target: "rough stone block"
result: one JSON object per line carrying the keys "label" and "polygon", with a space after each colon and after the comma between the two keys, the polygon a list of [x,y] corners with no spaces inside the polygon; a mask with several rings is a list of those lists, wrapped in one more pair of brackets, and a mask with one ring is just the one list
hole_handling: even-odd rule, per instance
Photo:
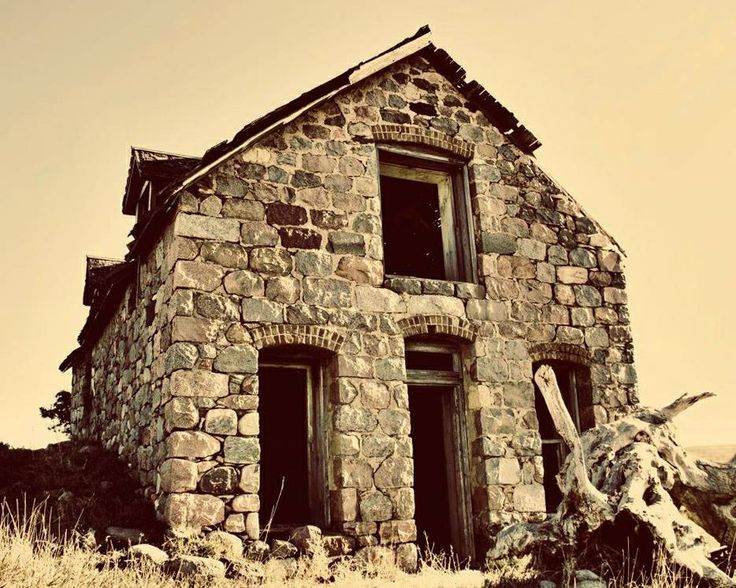
{"label": "rough stone block", "polygon": [[301,285],[298,279],[290,277],[274,277],[268,279],[266,287],[266,297],[270,300],[277,303],[292,304],[300,299],[301,291]]}
{"label": "rough stone block", "polygon": [[258,322],[279,323],[283,322],[283,308],[282,304],[266,300],[253,298],[242,300],[241,306],[243,319],[246,322]]}
{"label": "rough stone block", "polygon": [[353,457],[338,457],[333,460],[335,477],[338,486],[342,488],[351,488],[366,489],[371,487],[373,483],[373,469],[367,461]]}
{"label": "rough stone block", "polygon": [[215,242],[204,242],[201,248],[200,254],[205,261],[211,262],[224,267],[240,269],[246,269],[248,266],[248,258],[246,250],[240,245],[235,243]]}
{"label": "rough stone block", "polygon": [[204,458],[215,454],[220,451],[220,443],[217,439],[206,433],[198,431],[173,431],[167,438],[165,442],[166,452],[166,457],[199,458]]}
{"label": "rough stone block", "polygon": [[502,321],[508,319],[508,310],[506,305],[503,301],[489,300],[482,300],[474,299],[468,301],[466,306],[467,312],[467,318],[472,320],[495,321]]}
{"label": "rough stone block", "polygon": [[379,536],[381,544],[389,544],[406,543],[415,541],[417,534],[415,520],[392,520],[383,522],[379,525]]}
{"label": "rough stone block", "polygon": [[246,527],[246,533],[248,537],[253,540],[258,540],[260,533],[259,516],[259,512],[251,512],[246,515],[245,519]]}
{"label": "rough stone block", "polygon": [[240,230],[240,239],[243,244],[248,247],[271,247],[277,245],[279,241],[279,237],[277,229],[262,222],[247,221],[242,223]]}
{"label": "rough stone block", "polygon": [[304,225],[307,221],[307,213],[305,208],[280,202],[276,202],[269,204],[266,208],[266,219],[269,224],[282,225]]}
{"label": "rough stone block", "polygon": [[250,271],[241,270],[228,273],[225,277],[223,282],[226,293],[249,297],[263,295],[264,289],[264,281],[260,276]]}
{"label": "rough stone block", "polygon": [[[253,347],[245,345],[234,345],[225,348],[218,353],[213,363],[213,369],[219,372],[230,373],[256,373],[258,365],[257,352]],[[227,376],[218,375],[227,381]],[[219,395],[223,396],[227,395],[227,392]]]}
{"label": "rough stone block", "polygon": [[240,235],[240,225],[238,221],[234,219],[222,218],[217,218],[206,216],[182,213],[179,213],[176,219],[174,229],[176,234],[185,237],[235,242],[239,241]]}
{"label": "rough stone block", "polygon": [[545,512],[546,508],[544,486],[540,484],[523,484],[515,487],[513,493],[513,500],[514,510],[518,512]]}
{"label": "rough stone block", "polygon": [[235,467],[214,467],[203,474],[200,480],[199,485],[201,491],[210,494],[220,495],[233,493],[238,486],[238,473]]}
{"label": "rough stone block", "polygon": [[216,265],[209,263],[179,260],[175,263],[173,278],[173,284],[174,288],[189,288],[206,291],[213,291],[221,284],[224,274],[224,270]]}
{"label": "rough stone block", "polygon": [[242,416],[239,421],[237,426],[238,434],[246,436],[255,436],[259,434],[259,416],[257,412],[252,412]]}
{"label": "rough stone block", "polygon": [[343,522],[354,521],[357,517],[358,508],[357,495],[357,490],[353,488],[333,490],[331,494],[332,511],[334,520]]}
{"label": "rough stone block", "polygon": [[584,267],[564,266],[559,266],[557,269],[557,279],[561,282],[567,284],[585,284],[588,280],[588,272]]}
{"label": "rough stone block", "polygon": [[221,321],[238,321],[240,317],[240,310],[236,302],[228,297],[219,294],[205,293],[197,293],[194,297],[194,309],[196,314],[211,319],[215,319]]}
{"label": "rough stone block", "polygon": [[213,408],[208,411],[205,417],[204,426],[204,430],[209,433],[219,435],[233,435],[237,433],[238,427],[238,421],[236,412],[232,409],[218,408]]}
{"label": "rough stone block", "polygon": [[521,470],[518,459],[512,458],[498,457],[500,458],[491,458],[487,459],[482,463],[483,483],[490,484],[517,484],[521,482]]}
{"label": "rough stone block", "polygon": [[365,312],[392,313],[403,312],[405,308],[404,303],[400,295],[390,290],[377,288],[370,286],[358,286],[356,289],[356,302],[357,308]]}
{"label": "rough stone block", "polygon": [[375,474],[375,486],[380,489],[411,487],[413,484],[413,461],[407,458],[393,456],[395,457],[388,457],[379,467]]}
{"label": "rough stone block", "polygon": [[244,533],[246,529],[245,524],[245,516],[241,513],[237,513],[228,515],[224,522],[224,526],[225,530],[231,533]]}
{"label": "rough stone block", "polygon": [[200,397],[215,398],[228,395],[228,376],[201,369],[193,369],[191,370],[180,370],[173,373],[170,378],[170,392],[172,396]]}
{"label": "rough stone block", "polygon": [[340,258],[336,272],[337,275],[345,278],[359,284],[366,284],[372,286],[381,286],[383,279],[383,266],[381,262],[364,257],[354,256],[345,256]]}
{"label": "rough stone block", "polygon": [[334,231],[329,233],[328,240],[332,253],[341,254],[357,255],[364,256],[366,251],[365,246],[365,239],[363,235],[358,233],[353,233],[345,231]]}
{"label": "rough stone block", "polygon": [[337,279],[323,278],[313,278],[309,277],[304,279],[303,286],[303,298],[305,303],[310,304],[315,304],[320,306],[346,308],[352,306],[351,286],[349,282]]}
{"label": "rough stone block", "polygon": [[223,501],[216,497],[207,495],[183,493],[169,494],[165,499],[163,511],[163,517],[165,522],[174,529],[187,530],[200,530],[202,527],[216,525],[223,521],[225,517],[225,506]]}
{"label": "rough stone block", "polygon": [[260,447],[258,439],[250,437],[246,438],[240,437],[226,437],[224,443],[224,460],[226,463],[245,464],[254,464],[260,462]]}
{"label": "rough stone block", "polygon": [[222,215],[226,217],[235,218],[252,221],[262,221],[265,217],[265,211],[264,206],[261,202],[250,200],[230,198],[224,201],[221,211]]}
{"label": "rough stone block", "polygon": [[194,368],[199,357],[197,346],[190,343],[182,342],[178,342],[170,345],[166,352],[165,365],[165,369],[167,374],[180,369],[189,369]]}
{"label": "rough stone block", "polygon": [[516,253],[517,249],[517,241],[515,236],[505,233],[495,233],[483,232],[481,239],[481,249],[483,253],[510,254]]}
{"label": "rough stone block", "polygon": [[335,407],[334,414],[334,426],[337,431],[346,432],[368,432],[373,431],[376,427],[378,422],[372,411],[368,409],[344,405]]}
{"label": "rough stone block", "polygon": [[436,295],[422,295],[409,297],[407,311],[410,315],[419,315],[436,314],[463,317],[465,314],[465,308],[462,300],[453,297]]}
{"label": "rough stone block", "polygon": [[260,464],[244,465],[240,473],[239,488],[246,493],[258,493],[260,486]]}
{"label": "rough stone block", "polygon": [[402,409],[395,409],[391,408],[378,412],[378,419],[380,426],[384,433],[391,436],[402,435],[408,435],[410,430],[410,420],[408,410]]}
{"label": "rough stone block", "polygon": [[258,512],[260,508],[260,500],[258,494],[240,494],[234,498],[231,504],[233,510],[237,512]]}
{"label": "rough stone block", "polygon": [[193,462],[183,459],[168,459],[163,462],[159,468],[159,485],[160,491],[168,493],[187,492],[196,489],[197,485],[198,475],[197,465]]}
{"label": "rough stone block", "polygon": [[172,321],[172,327],[171,336],[172,342],[184,342],[207,343],[215,340],[218,332],[218,326],[217,322],[210,319],[201,318],[186,316],[175,316]]}
{"label": "rough stone block", "polygon": [[333,256],[328,253],[320,251],[298,251],[295,255],[295,266],[296,270],[306,276],[329,276],[332,272]]}
{"label": "rough stone block", "polygon": [[293,265],[293,260],[291,254],[287,251],[283,249],[261,248],[254,248],[251,252],[250,266],[252,270],[265,274],[287,275],[292,271]]}
{"label": "rough stone block", "polygon": [[164,406],[164,418],[166,431],[169,432],[175,429],[188,429],[196,427],[199,423],[199,412],[194,402],[191,398],[183,397],[174,397]]}
{"label": "rough stone block", "polygon": [[393,510],[391,501],[386,495],[379,491],[369,491],[361,494],[360,499],[360,507],[361,519],[368,522],[375,521],[386,521],[391,519]]}

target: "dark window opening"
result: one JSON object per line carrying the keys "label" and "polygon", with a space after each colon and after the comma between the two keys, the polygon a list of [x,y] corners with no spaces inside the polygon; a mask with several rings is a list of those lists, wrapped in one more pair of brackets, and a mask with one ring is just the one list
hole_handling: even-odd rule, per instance
{"label": "dark window opening", "polygon": [[471,233],[467,207],[462,162],[445,163],[381,152],[380,178],[383,238],[385,271],[386,275],[409,276],[431,279],[473,281],[471,269]]}
{"label": "dark window opening", "polygon": [[[563,361],[550,360],[536,362],[532,365],[534,374],[541,365],[546,364],[552,367],[564,402],[578,431],[582,432],[595,425],[592,409],[592,391],[589,368],[581,365]],[[535,384],[535,405],[542,445],[542,453],[544,472],[545,499],[547,512],[554,512],[560,504],[562,497],[556,478],[568,453],[568,449],[557,432],[542,394]]]}
{"label": "dark window opening", "polygon": [[441,223],[437,185],[429,183],[385,176],[381,176],[381,191],[383,197],[383,234],[385,255],[386,273],[445,280],[446,274],[444,265]]}
{"label": "dark window opening", "polygon": [[82,419],[88,422],[91,416],[92,404],[92,371],[91,364],[87,363],[84,370],[82,381],[82,406],[83,410]]}
{"label": "dark window opening", "polygon": [[152,325],[155,317],[155,313],[156,297],[154,296],[149,302],[146,306],[146,325],[148,326]]}
{"label": "dark window opening", "polygon": [[322,443],[323,437],[320,413],[320,387],[318,366],[311,363],[269,363],[259,366],[259,416],[261,452],[260,473],[261,480],[260,489],[261,517],[264,525],[270,521],[272,530],[288,529],[307,524],[323,525],[326,521],[324,496],[326,492],[324,480]]}

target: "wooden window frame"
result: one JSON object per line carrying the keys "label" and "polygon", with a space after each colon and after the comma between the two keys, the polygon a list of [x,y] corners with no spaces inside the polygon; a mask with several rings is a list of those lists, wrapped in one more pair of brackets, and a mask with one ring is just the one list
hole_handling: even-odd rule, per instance
{"label": "wooden window frame", "polygon": [[405,350],[452,354],[453,371],[407,369],[407,385],[420,387],[425,386],[446,386],[451,388],[450,405],[444,407],[445,418],[450,417],[443,427],[443,435],[445,436],[446,462],[452,465],[454,476],[449,482],[451,515],[450,519],[452,540],[457,544],[459,560],[474,561],[476,558],[473,529],[469,463],[470,456],[467,440],[466,406],[463,382],[463,368],[460,350],[457,346],[443,342],[420,341],[406,341]]}
{"label": "wooden window frame", "polygon": [[[578,371],[583,370],[589,370],[588,366],[575,362],[563,360],[536,360],[533,365],[537,366],[534,370],[535,374],[539,365],[548,364],[552,368],[558,381],[558,386],[563,397],[563,402],[570,415],[576,430],[580,433],[590,427],[584,427],[580,400],[583,393],[583,383],[578,381]],[[543,446],[554,446],[557,459],[557,466],[556,477],[569,451],[561,437],[557,434],[555,438],[543,438],[540,431],[541,442]],[[556,368],[565,366],[568,378],[567,386],[562,386],[559,380],[560,374]],[[555,512],[547,505],[548,513]],[[535,395],[539,392],[535,383]],[[563,394],[563,390],[568,390],[568,394]]]}
{"label": "wooden window frame", "polygon": [[[469,192],[469,184],[466,162],[457,158],[435,153],[408,149],[393,145],[378,145],[379,176],[379,198],[382,198],[380,191],[380,176],[433,183],[438,187],[445,280],[477,283],[478,277],[475,261],[476,255],[474,233]],[[417,277],[386,274],[386,278],[399,277]]]}
{"label": "wooden window frame", "polygon": [[310,521],[304,521],[303,524],[314,524],[320,526],[329,527],[331,523],[330,518],[328,495],[329,495],[327,466],[328,444],[326,425],[326,402],[324,380],[324,367],[321,359],[301,354],[289,354],[285,352],[271,355],[263,361],[259,362],[259,367],[302,370],[306,372],[307,416],[307,444],[308,476]]}

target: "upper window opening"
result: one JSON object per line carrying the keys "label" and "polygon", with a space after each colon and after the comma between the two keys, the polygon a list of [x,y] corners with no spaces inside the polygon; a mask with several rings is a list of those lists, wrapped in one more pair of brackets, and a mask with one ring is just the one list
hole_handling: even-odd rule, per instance
{"label": "upper window opening", "polygon": [[409,276],[429,279],[471,281],[469,224],[464,186],[464,168],[461,162],[452,160],[438,161],[381,151],[380,157],[380,180],[385,271],[387,275]]}

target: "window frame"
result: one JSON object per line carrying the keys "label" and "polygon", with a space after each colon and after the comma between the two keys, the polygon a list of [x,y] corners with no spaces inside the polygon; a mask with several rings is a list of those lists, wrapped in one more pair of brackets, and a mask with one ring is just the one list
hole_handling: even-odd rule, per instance
{"label": "window frame", "polygon": [[450,506],[456,516],[450,518],[450,522],[455,524],[451,530],[451,534],[458,545],[458,554],[461,560],[475,561],[476,557],[473,528],[470,477],[470,454],[467,441],[466,405],[465,401],[462,357],[460,347],[454,344],[438,341],[418,340],[405,340],[405,351],[420,351],[452,354],[453,371],[445,370],[406,369],[406,386],[426,387],[435,386],[446,386],[451,389],[449,413],[444,429],[446,452],[449,446],[454,449],[446,459],[453,466],[454,476],[451,486],[452,497]]}
{"label": "window frame", "polygon": [[[576,429],[579,434],[594,426],[590,416],[584,418],[581,396],[586,395],[590,403],[590,409],[593,405],[591,392],[590,367],[584,364],[572,361],[551,359],[541,359],[533,362],[533,373],[535,374],[541,365],[545,364],[551,367],[555,375],[563,402],[570,415]],[[553,477],[555,481],[569,450],[557,431],[554,438],[549,438],[542,437],[541,427],[539,431],[544,456],[544,446],[553,447],[555,451],[556,461],[556,470]],[[545,502],[547,513],[554,513],[560,504],[548,505],[548,496],[549,490],[545,484]],[[561,368],[565,368],[568,381],[564,387],[562,384],[560,374]],[[535,407],[537,400],[537,396],[542,394],[534,382],[535,396]],[[587,381],[579,375],[584,374],[583,370],[588,370]],[[549,411],[542,397],[541,404]]]}
{"label": "window frame", "polygon": [[[475,236],[471,209],[469,182],[466,161],[458,158],[425,150],[411,149],[396,145],[377,144],[379,201],[383,202],[381,191],[381,176],[385,176],[434,183],[438,186],[443,255],[445,275],[443,281],[452,281],[477,283]],[[418,276],[392,274],[386,273],[386,278],[405,277],[420,279],[431,279]],[[382,222],[383,226],[383,206],[381,206]],[[384,263],[387,254],[384,247]],[[390,172],[384,175],[384,169]]]}

